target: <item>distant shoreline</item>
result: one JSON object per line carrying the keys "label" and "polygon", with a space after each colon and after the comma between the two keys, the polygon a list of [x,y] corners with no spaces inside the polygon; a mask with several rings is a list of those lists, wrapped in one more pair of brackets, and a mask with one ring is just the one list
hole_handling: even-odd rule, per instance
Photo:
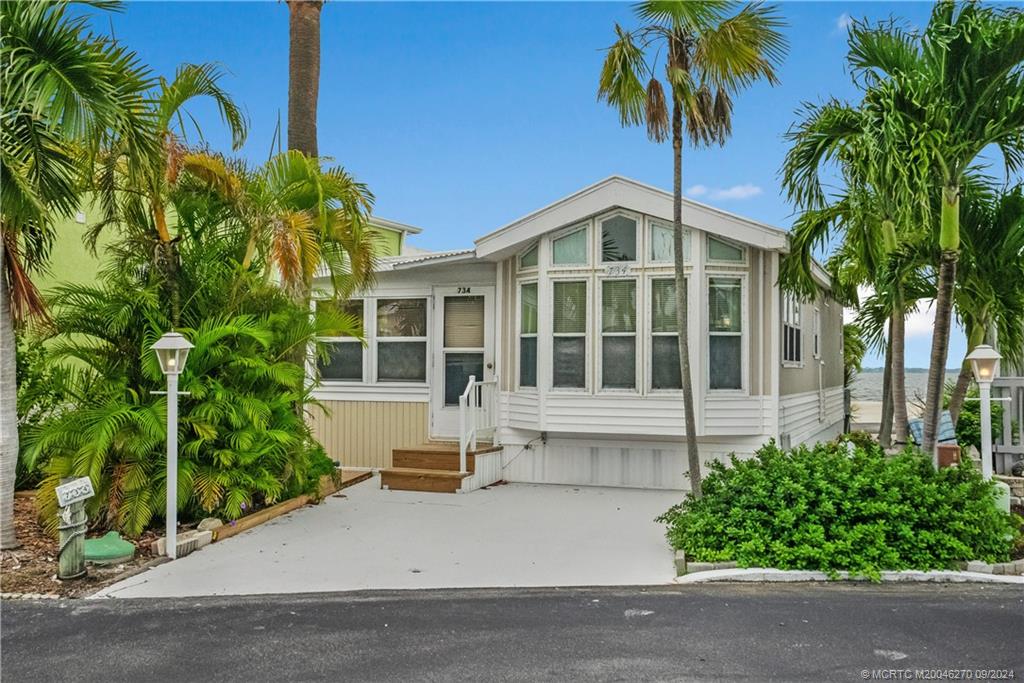
{"label": "distant shoreline", "polygon": [[[885,372],[883,367],[865,367],[860,370],[858,374],[877,373]],[[906,373],[925,373],[929,372],[929,368],[908,367],[904,369]],[[953,367],[949,368],[946,368],[946,373],[959,373],[961,368],[959,367]]]}

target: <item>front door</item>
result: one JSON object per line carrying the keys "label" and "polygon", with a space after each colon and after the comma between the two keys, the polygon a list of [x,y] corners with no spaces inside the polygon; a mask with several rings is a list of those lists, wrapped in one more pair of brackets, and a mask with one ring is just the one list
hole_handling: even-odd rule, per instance
{"label": "front door", "polygon": [[464,391],[471,375],[482,381],[493,378],[494,359],[493,348],[493,287],[467,287],[434,288],[434,339],[438,341],[434,345],[433,374],[431,384],[431,436],[438,438],[457,438],[458,426],[459,398]]}

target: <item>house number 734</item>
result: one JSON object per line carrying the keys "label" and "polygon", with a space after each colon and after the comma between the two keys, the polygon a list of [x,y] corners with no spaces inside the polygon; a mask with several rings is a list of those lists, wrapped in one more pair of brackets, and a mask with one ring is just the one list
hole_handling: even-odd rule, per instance
{"label": "house number 734", "polygon": [[457,293],[460,294],[467,294],[471,293],[471,287],[458,287],[457,289]]}

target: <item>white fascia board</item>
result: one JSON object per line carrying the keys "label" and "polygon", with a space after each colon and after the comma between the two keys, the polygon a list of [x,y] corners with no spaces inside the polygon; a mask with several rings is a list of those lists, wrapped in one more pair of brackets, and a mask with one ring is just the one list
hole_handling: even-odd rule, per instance
{"label": "white fascia board", "polygon": [[420,234],[423,230],[417,227],[402,223],[385,219],[375,216],[371,216],[368,221],[371,226],[378,227],[411,234]]}
{"label": "white fascia board", "polygon": [[[494,260],[505,257],[515,252],[519,246],[544,234],[617,207],[644,213],[666,221],[672,221],[673,201],[672,194],[651,186],[617,176],[613,176],[583,189],[476,240],[477,256]],[[786,231],[683,198],[683,219],[688,227],[705,231],[765,250],[783,250],[789,245]]]}

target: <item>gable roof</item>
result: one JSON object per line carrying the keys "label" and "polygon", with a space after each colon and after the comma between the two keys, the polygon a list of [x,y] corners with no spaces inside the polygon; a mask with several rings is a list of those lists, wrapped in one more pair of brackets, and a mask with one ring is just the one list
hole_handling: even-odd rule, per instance
{"label": "gable roof", "polygon": [[[668,222],[672,221],[673,199],[672,193],[620,176],[611,176],[508,224],[476,240],[476,252],[479,257],[495,260],[512,255],[528,242],[544,234],[614,208],[621,208],[647,214]],[[683,222],[689,227],[702,230],[762,249],[784,251],[788,250],[788,234],[784,230],[684,198],[683,203]]]}
{"label": "gable roof", "polygon": [[368,222],[372,226],[410,234],[420,234],[423,230],[417,227],[402,223],[385,219],[374,215],[370,217]]}

